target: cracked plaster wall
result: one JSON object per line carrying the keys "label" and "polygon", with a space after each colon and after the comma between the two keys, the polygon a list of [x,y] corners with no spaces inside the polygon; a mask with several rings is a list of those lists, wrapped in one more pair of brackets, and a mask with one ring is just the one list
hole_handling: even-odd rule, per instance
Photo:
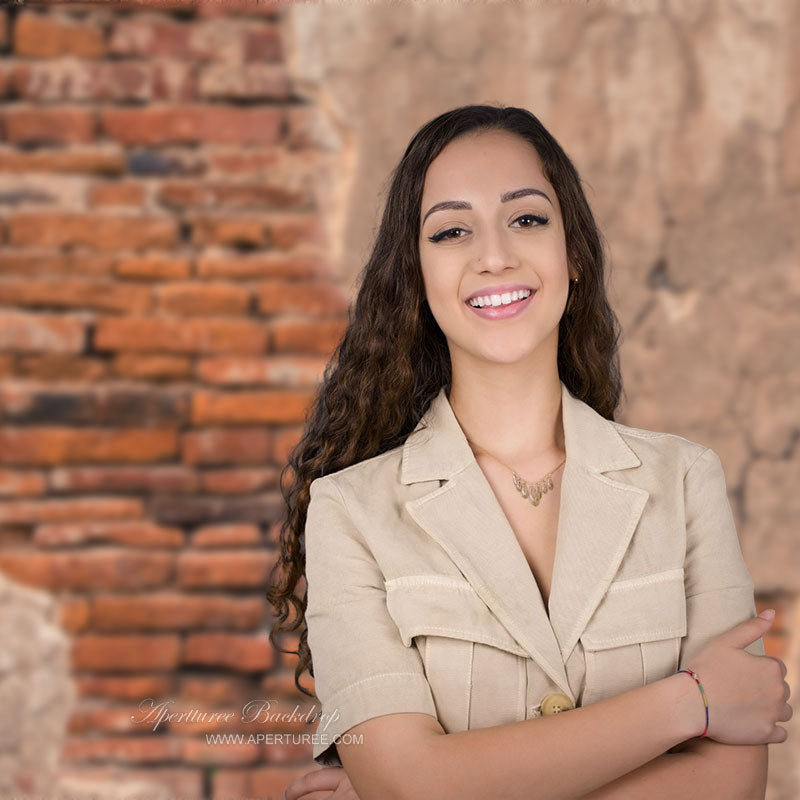
{"label": "cracked plaster wall", "polygon": [[[795,344],[800,338],[800,99],[800,5],[789,0],[632,0],[616,2],[441,3],[435,2],[294,4],[286,21],[294,85],[319,109],[319,127],[335,145],[331,178],[321,190],[339,274],[351,288],[368,255],[385,197],[387,178],[417,127],[448,108],[477,101],[523,106],[535,113],[559,140],[582,174],[588,198],[610,247],[609,289],[624,330],[621,351],[627,401],[617,418],[629,424],[676,433],[714,448],[722,459],[745,558],[761,598],[777,606],[786,626],[776,651],[791,670],[786,679],[797,686],[800,567],[796,553],[800,501],[794,487],[800,468],[798,398],[800,367]],[[798,743],[771,749],[770,798],[798,796]]]}

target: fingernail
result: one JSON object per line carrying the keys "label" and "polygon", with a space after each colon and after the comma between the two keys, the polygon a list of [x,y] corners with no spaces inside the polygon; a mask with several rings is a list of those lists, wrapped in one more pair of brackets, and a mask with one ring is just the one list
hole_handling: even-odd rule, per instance
{"label": "fingernail", "polygon": [[776,613],[774,609],[768,609],[763,611],[759,615],[760,617],[766,619],[772,619]]}

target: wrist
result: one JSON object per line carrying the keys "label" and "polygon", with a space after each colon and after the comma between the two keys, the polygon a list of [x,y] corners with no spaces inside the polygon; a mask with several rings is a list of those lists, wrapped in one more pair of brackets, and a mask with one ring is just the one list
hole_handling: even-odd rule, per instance
{"label": "wrist", "polygon": [[676,737],[676,743],[701,736],[706,728],[706,707],[698,685],[689,674],[680,672],[673,674],[662,680],[667,696],[667,701],[672,712],[671,721],[671,729]]}

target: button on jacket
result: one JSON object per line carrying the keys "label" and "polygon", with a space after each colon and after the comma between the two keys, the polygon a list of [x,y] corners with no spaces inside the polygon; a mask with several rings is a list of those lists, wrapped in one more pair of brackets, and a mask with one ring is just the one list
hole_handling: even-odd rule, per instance
{"label": "button on jacket", "polygon": [[[547,608],[516,536],[470,448],[442,388],[404,445],[312,481],[305,533],[308,643],[312,654],[318,719],[312,757],[321,765],[342,766],[332,741],[368,718],[399,712],[421,712],[436,716],[446,733],[497,725],[570,710],[642,686],[692,664],[692,658],[713,637],[756,615],[753,583],[742,557],[720,460],[714,451],[677,435],[639,429],[606,419],[560,384],[566,452],[551,591]],[[765,655],[761,638],[745,649],[755,655]]]}

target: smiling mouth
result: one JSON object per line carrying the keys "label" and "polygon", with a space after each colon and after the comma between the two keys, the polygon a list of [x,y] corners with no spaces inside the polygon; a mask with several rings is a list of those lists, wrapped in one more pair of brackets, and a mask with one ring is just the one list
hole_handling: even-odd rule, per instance
{"label": "smiling mouth", "polygon": [[532,290],[516,290],[510,293],[494,294],[476,297],[465,302],[473,308],[492,308],[512,305],[525,299],[532,294]]}

